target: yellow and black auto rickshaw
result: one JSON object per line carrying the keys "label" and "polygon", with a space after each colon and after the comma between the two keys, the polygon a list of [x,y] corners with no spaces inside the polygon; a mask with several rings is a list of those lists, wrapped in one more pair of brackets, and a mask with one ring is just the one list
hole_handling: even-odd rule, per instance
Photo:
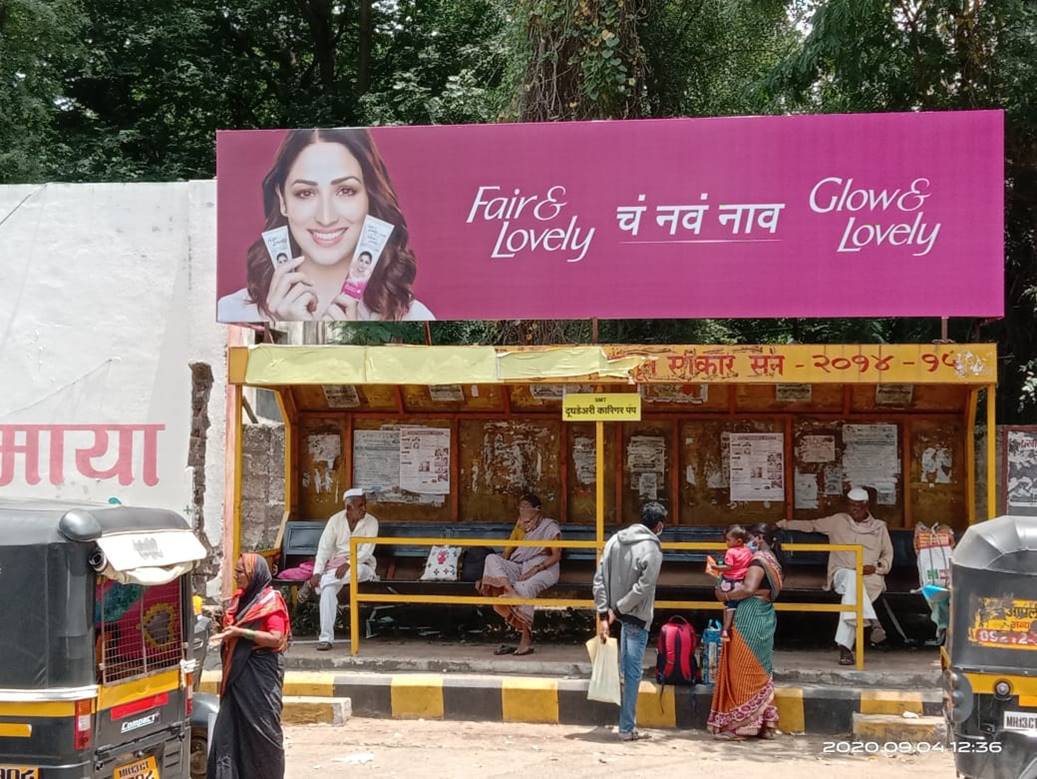
{"label": "yellow and black auto rickshaw", "polygon": [[186,779],[190,774],[192,683],[196,667],[191,648],[194,622],[189,573],[207,552],[181,516],[170,511],[127,507],[78,506],[30,501],[0,501],[0,779]]}
{"label": "yellow and black auto rickshaw", "polygon": [[948,733],[959,774],[978,779],[1037,779],[1037,517],[1006,516],[971,526],[954,552],[951,573],[950,629],[943,655],[945,695]]}

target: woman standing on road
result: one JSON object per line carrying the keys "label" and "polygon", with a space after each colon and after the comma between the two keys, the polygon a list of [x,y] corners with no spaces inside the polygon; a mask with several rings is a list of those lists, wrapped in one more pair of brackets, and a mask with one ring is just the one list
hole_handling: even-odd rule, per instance
{"label": "woman standing on road", "polygon": [[721,654],[707,726],[711,733],[721,738],[738,739],[749,737],[773,738],[777,731],[778,715],[775,703],[772,664],[776,619],[773,603],[780,593],[782,586],[781,550],[776,538],[777,530],[765,523],[750,528],[750,546],[754,552],[744,580],[726,592],[717,587],[715,596],[721,601],[742,600],[735,614],[730,637]]}
{"label": "woman standing on road", "polygon": [[219,712],[213,732],[207,771],[208,779],[284,779],[285,763],[281,722],[284,667],[283,654],[287,647],[291,632],[289,615],[281,594],[270,586],[272,577],[266,559],[256,554],[243,554],[237,561],[235,571],[237,591],[228,608],[224,623],[224,631],[212,637],[212,643],[221,643],[222,675]]}

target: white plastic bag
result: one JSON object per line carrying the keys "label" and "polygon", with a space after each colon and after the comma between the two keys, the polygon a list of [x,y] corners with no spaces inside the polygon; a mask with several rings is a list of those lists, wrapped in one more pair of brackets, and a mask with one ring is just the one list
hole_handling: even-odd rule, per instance
{"label": "white plastic bag", "polygon": [[586,642],[586,646],[592,662],[592,671],[587,699],[619,705],[621,700],[617,640],[611,637],[603,644],[597,636]]}

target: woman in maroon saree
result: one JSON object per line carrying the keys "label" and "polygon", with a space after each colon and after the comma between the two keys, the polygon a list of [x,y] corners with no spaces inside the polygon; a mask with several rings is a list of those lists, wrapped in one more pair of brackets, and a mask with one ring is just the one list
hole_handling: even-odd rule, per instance
{"label": "woman in maroon saree", "polygon": [[235,572],[238,589],[227,610],[223,631],[212,638],[213,643],[220,642],[223,669],[220,696],[220,708],[213,732],[208,762],[207,775],[209,779],[283,779],[285,763],[281,722],[284,665],[283,658],[291,633],[289,614],[281,594],[271,587],[271,574],[266,560],[257,554],[243,554],[237,562]]}

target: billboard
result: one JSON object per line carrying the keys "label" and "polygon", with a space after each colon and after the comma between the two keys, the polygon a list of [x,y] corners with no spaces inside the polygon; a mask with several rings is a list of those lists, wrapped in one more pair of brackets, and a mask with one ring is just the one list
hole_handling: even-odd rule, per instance
{"label": "billboard", "polygon": [[974,111],[451,126],[225,131],[217,135],[218,273],[217,320],[224,322],[364,320],[759,317],[996,316],[1003,314],[1003,114],[999,111]]}

